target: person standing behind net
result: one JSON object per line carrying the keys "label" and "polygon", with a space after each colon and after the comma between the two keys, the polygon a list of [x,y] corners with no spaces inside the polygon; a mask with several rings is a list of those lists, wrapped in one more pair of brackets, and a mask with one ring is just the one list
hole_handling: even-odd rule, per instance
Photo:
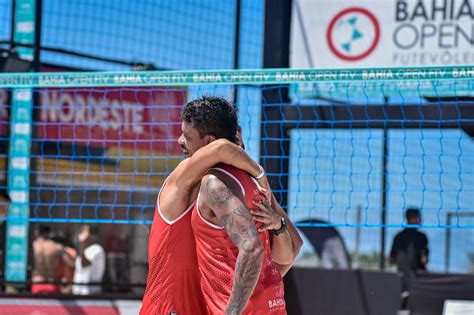
{"label": "person standing behind net", "polygon": [[73,294],[82,295],[96,294],[101,292],[101,285],[96,284],[88,285],[91,283],[98,283],[102,281],[105,271],[106,255],[104,249],[97,241],[98,227],[85,224],[81,226],[78,237],[79,243],[79,249],[75,264],[74,283],[72,290]]}
{"label": "person standing behind net", "polygon": [[62,284],[61,287],[61,292],[65,294],[72,294],[72,283],[74,279],[75,263],[77,256],[77,251],[62,231],[57,231],[51,235],[51,239],[59,244],[63,246],[64,255],[67,261],[60,265],[58,272],[59,277]]}
{"label": "person standing behind net", "polygon": [[56,293],[60,293],[60,287],[58,282],[61,280],[61,275],[59,271],[67,261],[65,256],[64,247],[50,238],[51,228],[46,225],[40,225],[35,232],[35,239],[33,242],[33,269],[31,279],[33,283],[31,286],[31,293],[37,294]]}
{"label": "person standing behind net", "polygon": [[68,266],[73,266],[73,261],[67,253],[64,246],[50,238],[51,228],[45,225],[40,225],[37,231],[35,231],[36,237],[33,244],[34,263],[32,273],[32,283],[31,290],[33,294],[60,293],[60,287],[61,275],[59,270],[61,270],[64,264]]}
{"label": "person standing behind net", "polygon": [[409,226],[395,236],[390,254],[390,262],[397,265],[397,270],[403,274],[403,289],[406,290],[410,278],[414,277],[417,271],[424,271],[428,262],[429,249],[428,246],[428,240],[425,234],[417,230],[417,228],[421,223],[420,210],[413,208],[406,209],[406,219]]}

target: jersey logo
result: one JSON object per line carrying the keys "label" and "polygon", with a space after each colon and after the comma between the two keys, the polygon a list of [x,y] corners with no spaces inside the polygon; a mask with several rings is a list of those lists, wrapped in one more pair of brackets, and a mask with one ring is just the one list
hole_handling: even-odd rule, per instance
{"label": "jersey logo", "polygon": [[270,309],[277,307],[285,306],[285,302],[283,298],[276,298],[278,299],[270,300],[269,299],[268,303]]}

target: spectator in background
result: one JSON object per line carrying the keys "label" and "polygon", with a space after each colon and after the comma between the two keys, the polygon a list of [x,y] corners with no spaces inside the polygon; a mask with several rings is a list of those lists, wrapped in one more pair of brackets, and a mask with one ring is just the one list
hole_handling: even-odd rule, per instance
{"label": "spectator in background", "polygon": [[34,267],[32,273],[32,281],[33,283],[31,289],[32,293],[37,294],[60,293],[60,287],[59,283],[62,276],[60,271],[63,270],[63,266],[66,265],[71,268],[74,264],[72,258],[68,255],[64,246],[50,238],[51,228],[45,225],[40,225],[38,229],[35,232],[35,239],[33,243],[34,263]]}
{"label": "spectator in background", "polygon": [[[6,190],[4,189],[0,189],[0,218],[6,218],[8,210],[10,206],[11,200]],[[1,226],[5,220],[1,220],[0,223]]]}
{"label": "spectator in background", "polygon": [[428,262],[429,249],[428,248],[428,241],[426,235],[418,230],[417,228],[421,223],[420,210],[413,208],[406,209],[406,219],[409,226],[395,236],[390,254],[390,262],[397,265],[397,270],[403,274],[404,282],[404,289],[407,290],[407,281],[414,276],[417,271],[422,270],[426,270],[426,266]]}
{"label": "spectator in background", "polygon": [[103,248],[97,241],[98,227],[86,224],[81,226],[78,237],[79,243],[79,249],[75,265],[74,279],[73,294],[84,295],[101,293],[101,285],[79,285],[82,284],[97,283],[102,281],[105,271],[106,255]]}
{"label": "spectator in background", "polygon": [[67,239],[62,231],[58,231],[51,235],[51,239],[56,242],[60,244],[64,247],[64,254],[67,257],[68,263],[63,263],[59,268],[58,272],[60,280],[63,284],[61,287],[61,292],[65,294],[70,294],[72,291],[72,287],[71,283],[73,282],[74,274],[74,270],[75,268],[74,263],[77,257],[77,251]]}

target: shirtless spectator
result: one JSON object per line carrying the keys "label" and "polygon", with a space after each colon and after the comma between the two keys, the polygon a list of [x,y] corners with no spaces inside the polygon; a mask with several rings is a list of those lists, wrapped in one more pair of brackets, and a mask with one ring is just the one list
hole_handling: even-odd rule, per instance
{"label": "shirtless spectator", "polygon": [[59,283],[61,279],[61,272],[63,265],[73,266],[74,264],[67,253],[63,245],[50,239],[50,231],[51,233],[50,226],[40,225],[36,233],[36,238],[33,243],[34,261],[34,266],[32,274],[32,293],[37,294],[60,293],[60,288]]}

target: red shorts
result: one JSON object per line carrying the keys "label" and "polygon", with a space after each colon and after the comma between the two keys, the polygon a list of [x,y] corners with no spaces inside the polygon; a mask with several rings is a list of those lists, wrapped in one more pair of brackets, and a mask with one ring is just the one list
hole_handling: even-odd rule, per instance
{"label": "red shorts", "polygon": [[60,288],[58,285],[52,284],[32,284],[31,288],[31,292],[34,294],[54,293],[60,293]]}

